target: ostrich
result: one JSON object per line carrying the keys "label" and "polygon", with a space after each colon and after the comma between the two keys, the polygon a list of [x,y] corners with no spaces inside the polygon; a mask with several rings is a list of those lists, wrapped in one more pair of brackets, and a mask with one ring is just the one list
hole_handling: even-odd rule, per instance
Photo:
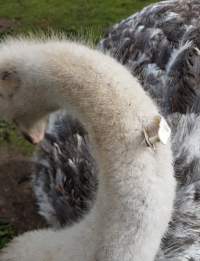
{"label": "ostrich", "polygon": [[[108,53],[129,69],[133,75],[139,79],[143,88],[148,92],[158,105],[163,114],[167,118],[172,130],[172,145],[175,173],[178,184],[173,215],[168,230],[163,239],[156,260],[182,261],[187,260],[199,260],[200,256],[199,227],[200,218],[199,207],[199,152],[199,112],[199,88],[200,34],[199,30],[200,4],[198,0],[176,0],[159,2],[149,6],[112,27],[98,46],[101,51]],[[54,154],[47,150],[38,156],[39,162],[44,157],[48,163],[48,174],[40,168],[35,189],[40,190],[39,205],[42,213],[52,225],[65,225],[75,221],[83,216],[85,211],[80,210],[75,217],[75,210],[71,209],[67,200],[60,200],[58,196],[53,198],[50,193],[40,189],[43,185],[40,180],[49,182],[48,175],[52,175],[56,173],[56,169],[52,170],[56,161],[63,163],[63,156],[68,160],[69,155],[63,152]],[[70,119],[65,123],[60,119],[60,133],[66,133],[65,125],[70,126]],[[95,171],[91,173],[91,179],[86,180],[87,190],[90,186],[89,181],[96,181]],[[84,199],[89,209],[93,198],[88,194]],[[51,135],[56,136],[56,142],[62,147],[55,128]],[[65,192],[60,195],[61,199],[67,194],[70,186],[65,186]],[[84,159],[94,165],[94,161],[90,157]],[[93,185],[90,191],[95,198],[95,189]],[[68,176],[68,171],[62,171],[64,177]],[[73,144],[70,138],[66,142]],[[68,213],[73,213],[72,220]],[[79,172],[80,177],[85,172]],[[46,138],[45,143],[51,142]],[[54,155],[54,161],[50,156]],[[79,187],[81,182],[77,181]],[[45,208],[46,204],[50,207]],[[34,172],[38,173],[38,169]]]}
{"label": "ostrich", "polygon": [[172,130],[172,148],[174,160],[174,166],[176,179],[178,184],[173,215],[170,225],[166,234],[162,241],[160,249],[155,260],[180,261],[192,260],[197,261],[200,259],[200,250],[199,234],[200,214],[198,209],[200,205],[198,196],[200,188],[199,179],[200,161],[199,157],[200,153],[199,149],[200,145],[199,137],[200,131],[199,123],[200,101],[200,90],[199,86],[200,78],[200,32],[199,28],[200,20],[200,1],[196,0],[169,0],[153,4],[147,7],[110,28],[107,33],[104,39],[103,38],[97,47],[104,52],[109,53],[129,69],[134,76],[137,77],[145,91],[147,91],[155,101],[166,118]]}
{"label": "ostrich", "polygon": [[[162,114],[166,117],[174,112],[185,113],[193,112],[198,113],[200,110],[199,105],[200,59],[199,53],[200,37],[199,27],[200,7],[200,2],[197,0],[174,0],[156,3],[147,7],[112,27],[98,45],[98,49],[111,55],[130,70],[133,75],[139,79],[143,88],[148,92],[158,105]],[[54,142],[50,138],[46,138],[44,143],[48,145],[48,149],[42,149],[42,153],[36,157],[39,162],[45,160],[46,166],[36,167],[34,179],[34,190],[36,191],[40,212],[48,221],[52,225],[57,227],[66,225],[72,223],[84,215],[85,211],[89,210],[92,201],[95,197],[97,168],[95,170],[95,163],[92,159],[91,155],[83,151],[88,147],[89,143],[85,144],[85,137],[88,135],[81,135],[82,127],[80,130],[79,137],[83,142],[84,147],[80,155],[73,138],[73,131],[70,130],[70,126],[75,126],[69,117],[67,121],[58,117],[60,121],[59,128],[54,128],[51,132],[51,137],[54,136]],[[72,191],[72,186],[64,184],[64,180],[68,179],[72,181],[73,187],[80,188],[82,183],[77,179],[73,179],[74,175],[67,174],[71,171],[75,172],[69,164],[62,165],[63,157],[67,163],[69,158],[74,157],[75,161],[77,177],[87,175],[85,182],[87,192],[79,190],[79,194],[83,192],[84,199],[81,203],[85,202],[86,204],[83,208],[73,200],[74,205],[72,209],[69,205],[69,193],[68,189]],[[57,181],[50,183],[49,176],[56,176],[56,168],[63,173],[63,179],[61,186],[64,188],[63,193],[52,190],[52,187],[58,187]],[[54,143],[58,144],[62,153],[60,154],[51,146]],[[82,162],[86,173],[81,166],[81,172],[78,162]],[[77,124],[74,133],[75,135],[80,126]],[[53,184],[48,188],[44,189],[45,184]],[[73,209],[79,208],[76,217]],[[66,152],[66,141],[70,149]],[[91,189],[89,189],[91,179],[93,183]],[[68,137],[64,140],[60,137]],[[88,194],[88,201],[86,198]]]}
{"label": "ostrich", "polygon": [[171,217],[175,192],[175,182],[172,164],[172,155],[170,145],[167,141],[170,135],[170,130],[165,120],[159,114],[159,110],[137,81],[126,68],[112,58],[80,44],[64,40],[49,39],[45,40],[12,39],[1,43],[0,48],[0,112],[3,117],[15,123],[28,139],[36,143],[42,139],[48,115],[52,112],[59,109],[68,108],[79,117],[88,131],[94,155],[99,168],[97,197],[94,205],[90,211],[79,223],[59,231],[54,231],[47,229],[29,232],[16,238],[0,255],[0,261],[67,260],[74,261],[83,260],[87,261],[100,260],[122,260],[127,261],[154,260],[156,254]]}

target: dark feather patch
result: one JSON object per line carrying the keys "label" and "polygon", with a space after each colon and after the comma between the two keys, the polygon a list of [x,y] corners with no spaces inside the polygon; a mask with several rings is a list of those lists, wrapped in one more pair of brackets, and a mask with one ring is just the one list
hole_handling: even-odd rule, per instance
{"label": "dark feather patch", "polygon": [[48,133],[46,133],[45,138],[41,145],[41,150],[35,159],[39,163],[34,171],[34,187],[38,200],[38,204],[40,208],[40,213],[47,219],[49,223],[55,226],[61,225],[62,226],[71,224],[78,221],[82,216],[88,212],[94,202],[97,189],[97,171],[96,164],[91,154],[87,134],[82,125],[76,120],[69,116],[65,116],[59,117],[54,123],[53,129]]}

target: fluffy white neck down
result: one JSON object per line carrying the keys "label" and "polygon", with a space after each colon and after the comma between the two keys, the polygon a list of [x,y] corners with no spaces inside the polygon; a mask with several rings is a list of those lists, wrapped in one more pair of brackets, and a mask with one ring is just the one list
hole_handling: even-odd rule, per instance
{"label": "fluffy white neck down", "polygon": [[170,145],[156,144],[155,152],[144,143],[143,128],[151,122],[158,114],[158,110],[151,100],[143,90],[137,81],[126,69],[111,58],[79,44],[65,41],[13,41],[7,44],[7,55],[16,68],[17,73],[22,81],[22,92],[27,94],[27,98],[32,104],[31,108],[27,107],[27,111],[34,115],[34,106],[40,106],[44,113],[48,113],[55,103],[64,108],[66,104],[71,106],[77,110],[89,132],[95,148],[100,170],[99,189],[95,206],[87,217],[77,225],[60,232],[55,232],[44,230],[28,233],[15,240],[7,250],[7,254],[0,256],[0,260],[30,261],[34,260],[99,261],[139,261],[143,260],[150,261],[154,260],[162,237],[166,229],[171,216],[175,186],[173,175],[171,150]]}

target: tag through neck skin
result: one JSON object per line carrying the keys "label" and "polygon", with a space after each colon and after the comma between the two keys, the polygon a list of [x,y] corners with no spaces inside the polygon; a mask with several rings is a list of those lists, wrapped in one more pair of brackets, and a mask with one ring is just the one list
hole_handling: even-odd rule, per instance
{"label": "tag through neck skin", "polygon": [[153,121],[147,126],[143,128],[144,139],[147,146],[151,147],[154,151],[156,143],[160,142],[165,145],[166,145],[169,139],[171,134],[171,130],[166,121],[162,116],[158,115],[159,116],[154,117]]}

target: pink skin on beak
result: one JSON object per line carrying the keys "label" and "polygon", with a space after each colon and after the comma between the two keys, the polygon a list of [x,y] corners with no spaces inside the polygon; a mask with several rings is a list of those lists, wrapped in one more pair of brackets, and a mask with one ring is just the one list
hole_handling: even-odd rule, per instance
{"label": "pink skin on beak", "polygon": [[44,120],[39,121],[35,124],[32,126],[28,128],[21,125],[19,127],[23,135],[26,139],[26,140],[35,145],[39,143],[43,140],[45,133],[46,126],[47,124],[47,120],[45,119],[46,120],[42,119]]}
{"label": "pink skin on beak", "polygon": [[22,134],[26,140],[34,145],[36,145],[42,141],[44,137],[44,133],[33,133],[30,135],[31,134],[23,131]]}

